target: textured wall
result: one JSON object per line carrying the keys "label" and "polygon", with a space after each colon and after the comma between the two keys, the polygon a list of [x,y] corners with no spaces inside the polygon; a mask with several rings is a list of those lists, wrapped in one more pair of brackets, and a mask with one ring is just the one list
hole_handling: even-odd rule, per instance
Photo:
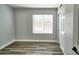
{"label": "textured wall", "polygon": [[[18,8],[13,11],[15,11],[16,21],[16,39],[36,39],[40,40],[38,39],[44,40],[42,39],[51,40],[58,40],[56,39],[57,37],[57,32],[56,29],[57,31],[56,25],[57,27],[56,23],[57,19],[57,9],[42,9],[44,8],[40,9],[39,8],[35,9],[31,8],[22,9],[24,8],[20,9],[22,8]],[[53,28],[54,26],[54,32],[51,36],[51,34],[33,34],[32,31],[32,15],[34,14],[50,14],[54,15],[54,21],[53,24],[54,22]]]}
{"label": "textured wall", "polygon": [[8,7],[10,6],[4,5],[0,5],[0,46],[4,45],[8,43],[14,39],[14,31],[13,18],[13,13],[12,8]]}

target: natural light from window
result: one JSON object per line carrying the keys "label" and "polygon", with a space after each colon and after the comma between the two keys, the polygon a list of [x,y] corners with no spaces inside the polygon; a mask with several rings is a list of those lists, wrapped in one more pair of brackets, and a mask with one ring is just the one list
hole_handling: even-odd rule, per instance
{"label": "natural light from window", "polygon": [[33,18],[33,33],[41,33],[52,34],[53,32],[53,15],[34,15],[32,16]]}

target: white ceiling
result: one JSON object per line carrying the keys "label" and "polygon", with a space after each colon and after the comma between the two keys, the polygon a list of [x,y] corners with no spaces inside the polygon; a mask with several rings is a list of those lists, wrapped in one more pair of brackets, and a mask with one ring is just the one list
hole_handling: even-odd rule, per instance
{"label": "white ceiling", "polygon": [[60,6],[59,4],[10,4],[11,7],[18,8],[56,8]]}

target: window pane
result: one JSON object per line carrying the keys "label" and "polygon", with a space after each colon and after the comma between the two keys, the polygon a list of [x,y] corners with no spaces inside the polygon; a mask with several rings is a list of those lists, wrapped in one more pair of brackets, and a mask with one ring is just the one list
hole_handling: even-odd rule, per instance
{"label": "window pane", "polygon": [[43,21],[43,32],[46,33],[53,33],[53,16],[51,15],[45,15],[44,17],[45,19]]}
{"label": "window pane", "polygon": [[53,15],[33,15],[33,33],[53,33]]}
{"label": "window pane", "polygon": [[43,33],[43,28],[42,17],[39,15],[33,15],[33,33]]}

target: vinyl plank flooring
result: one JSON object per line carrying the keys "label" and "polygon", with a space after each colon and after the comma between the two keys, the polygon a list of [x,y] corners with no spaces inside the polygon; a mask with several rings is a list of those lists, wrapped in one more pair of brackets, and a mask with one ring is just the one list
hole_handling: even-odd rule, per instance
{"label": "vinyl plank flooring", "polygon": [[7,55],[63,55],[62,50],[61,51],[60,47],[58,43],[54,43],[50,42],[52,43],[48,42],[15,42],[10,45],[1,50],[0,51],[0,55],[4,55],[2,54]]}

